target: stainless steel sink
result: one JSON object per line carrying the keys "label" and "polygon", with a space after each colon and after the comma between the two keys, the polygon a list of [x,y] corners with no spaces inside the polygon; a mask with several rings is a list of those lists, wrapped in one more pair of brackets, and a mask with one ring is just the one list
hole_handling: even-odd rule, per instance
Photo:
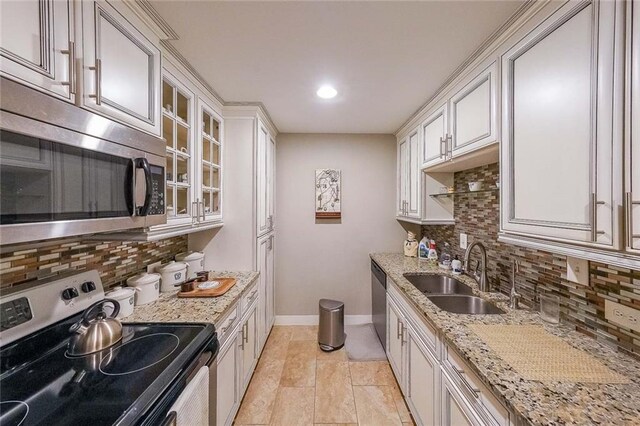
{"label": "stainless steel sink", "polygon": [[427,296],[429,300],[441,309],[452,313],[463,314],[504,314],[505,312],[493,304],[479,297],[467,295],[445,294],[441,295],[435,295]]}
{"label": "stainless steel sink", "polygon": [[404,277],[419,290],[424,293],[431,294],[455,294],[472,295],[473,293],[472,289],[460,281],[448,276],[432,274],[428,275],[422,274],[404,274]]}

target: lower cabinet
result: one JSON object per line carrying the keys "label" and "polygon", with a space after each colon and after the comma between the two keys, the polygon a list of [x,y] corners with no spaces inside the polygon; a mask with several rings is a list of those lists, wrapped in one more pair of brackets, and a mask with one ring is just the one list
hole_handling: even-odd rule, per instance
{"label": "lower cabinet", "polygon": [[242,373],[241,380],[242,387],[243,391],[251,378],[257,357],[257,349],[256,344],[257,340],[256,336],[257,328],[257,305],[254,304],[239,330],[240,340],[240,348],[242,355]]}
{"label": "lower cabinet", "polygon": [[494,396],[467,364],[454,351],[449,345],[443,343],[434,329],[422,320],[419,315],[391,284],[387,286],[387,357],[416,424],[421,425],[448,425],[453,426],[476,425],[491,425],[508,426],[512,424],[510,413]]}
{"label": "lower cabinet", "polygon": [[217,356],[217,374],[216,415],[216,424],[221,426],[232,423],[240,401],[240,393],[238,387],[239,382],[238,379],[237,362],[239,350],[239,338],[229,340],[222,348]]}

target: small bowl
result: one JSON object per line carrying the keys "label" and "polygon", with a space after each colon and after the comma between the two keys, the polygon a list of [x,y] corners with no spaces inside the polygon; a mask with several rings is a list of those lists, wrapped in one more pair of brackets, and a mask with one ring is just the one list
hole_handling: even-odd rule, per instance
{"label": "small bowl", "polygon": [[477,191],[481,189],[481,182],[473,181],[475,182],[468,182],[469,190],[472,191]]}
{"label": "small bowl", "polygon": [[181,292],[190,292],[195,290],[195,281],[192,280],[181,284]]}

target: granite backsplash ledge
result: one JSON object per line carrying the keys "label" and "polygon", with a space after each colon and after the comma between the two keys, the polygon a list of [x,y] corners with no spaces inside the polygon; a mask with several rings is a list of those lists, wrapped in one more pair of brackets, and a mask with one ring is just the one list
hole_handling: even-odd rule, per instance
{"label": "granite backsplash ledge", "polygon": [[107,289],[122,283],[129,277],[146,270],[146,265],[159,261],[163,263],[173,259],[176,254],[188,250],[188,236],[179,236],[153,242],[106,242],[86,241],[81,238],[68,238],[13,246],[5,245],[0,248],[0,291],[25,282],[44,278],[57,273],[75,270],[79,271],[93,269],[99,272],[103,285]]}
{"label": "granite backsplash ledge", "polygon": [[[454,210],[455,225],[443,226],[422,226],[422,234],[435,240],[440,251],[446,241],[450,244],[453,255],[457,255],[462,259],[464,252],[459,246],[459,234],[466,233],[471,241],[481,241],[487,249],[489,280],[493,289],[508,295],[511,284],[511,266],[513,259],[520,263],[520,271],[517,275],[516,283],[526,305],[537,308],[539,294],[543,292],[556,294],[560,297],[562,322],[573,324],[577,330],[636,357],[640,357],[640,333],[621,327],[606,320],[604,316],[604,299],[618,302],[640,310],[640,271],[627,269],[595,262],[589,262],[590,275],[589,286],[584,286],[567,280],[566,257],[544,251],[525,248],[498,242],[500,194],[496,191],[456,195]],[[467,182],[480,180],[485,188],[494,186],[499,177],[499,165],[495,163],[455,173],[454,182],[456,191],[468,190]],[[472,259],[479,259],[475,250]]]}

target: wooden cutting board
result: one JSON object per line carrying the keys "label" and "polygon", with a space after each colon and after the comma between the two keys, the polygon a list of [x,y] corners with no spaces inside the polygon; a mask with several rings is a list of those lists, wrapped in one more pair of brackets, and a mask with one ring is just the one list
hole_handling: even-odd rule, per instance
{"label": "wooden cutting board", "polygon": [[176,295],[181,298],[193,298],[214,297],[218,297],[223,295],[233,287],[237,282],[235,278],[216,278],[211,281],[218,281],[221,283],[218,287],[209,289],[201,289],[197,288],[198,283],[196,283],[196,287],[193,291],[187,292],[180,292]]}

